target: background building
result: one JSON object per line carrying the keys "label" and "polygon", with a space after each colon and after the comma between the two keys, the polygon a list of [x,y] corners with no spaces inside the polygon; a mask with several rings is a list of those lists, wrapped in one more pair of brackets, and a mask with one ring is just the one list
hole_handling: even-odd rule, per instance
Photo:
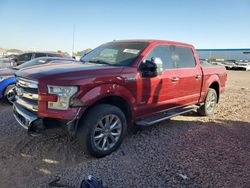
{"label": "background building", "polygon": [[212,59],[227,60],[231,61],[231,60],[235,61],[240,60],[246,60],[250,61],[250,48],[248,49],[197,49],[198,54],[200,59]]}

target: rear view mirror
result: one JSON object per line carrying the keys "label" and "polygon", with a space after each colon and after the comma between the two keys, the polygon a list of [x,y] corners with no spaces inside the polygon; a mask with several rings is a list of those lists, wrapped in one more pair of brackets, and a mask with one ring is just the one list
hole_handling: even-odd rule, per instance
{"label": "rear view mirror", "polygon": [[151,60],[147,60],[141,63],[140,68],[141,72],[143,77],[155,77],[162,74],[163,70],[163,63],[161,59],[156,57],[152,57]]}
{"label": "rear view mirror", "polygon": [[152,57],[151,60],[152,63],[156,65],[156,67],[157,75],[161,75],[163,71],[163,63],[161,59],[162,58]]}

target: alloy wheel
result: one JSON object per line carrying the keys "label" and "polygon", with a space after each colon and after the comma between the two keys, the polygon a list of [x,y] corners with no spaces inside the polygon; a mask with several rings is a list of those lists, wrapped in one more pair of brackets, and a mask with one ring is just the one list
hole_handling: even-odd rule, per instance
{"label": "alloy wheel", "polygon": [[216,94],[214,93],[212,93],[207,97],[206,102],[206,108],[208,112],[212,112],[214,110],[216,103],[217,97],[216,99]]}
{"label": "alloy wheel", "polygon": [[13,103],[15,98],[15,94],[14,89],[12,89],[8,91],[6,97],[8,101],[8,102]]}
{"label": "alloy wheel", "polygon": [[111,114],[104,116],[96,125],[93,132],[93,141],[96,148],[101,151],[105,151],[109,150],[115,146],[121,136],[122,132],[122,124],[120,119],[117,115]]}

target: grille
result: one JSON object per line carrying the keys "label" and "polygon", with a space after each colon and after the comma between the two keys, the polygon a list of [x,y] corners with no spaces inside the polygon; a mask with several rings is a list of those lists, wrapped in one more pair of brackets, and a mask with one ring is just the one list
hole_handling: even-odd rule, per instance
{"label": "grille", "polygon": [[28,110],[33,112],[37,112],[38,110],[38,97],[39,99],[38,92],[38,83],[35,81],[30,80],[19,77],[17,77],[16,86],[16,94],[17,92],[16,98],[16,102],[20,105]]}

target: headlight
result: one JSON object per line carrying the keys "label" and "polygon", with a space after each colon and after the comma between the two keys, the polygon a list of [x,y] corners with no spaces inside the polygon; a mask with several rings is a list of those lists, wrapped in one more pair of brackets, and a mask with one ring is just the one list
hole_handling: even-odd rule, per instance
{"label": "headlight", "polygon": [[70,102],[72,96],[77,93],[78,89],[78,87],[76,86],[54,86],[50,85],[49,84],[48,89],[49,94],[53,94],[58,96],[58,98],[57,102],[48,102],[48,108],[53,109],[63,110],[67,110],[69,108]]}
{"label": "headlight", "polygon": [[12,75],[7,75],[5,76],[0,76],[0,82],[8,78],[10,78],[14,76]]}

